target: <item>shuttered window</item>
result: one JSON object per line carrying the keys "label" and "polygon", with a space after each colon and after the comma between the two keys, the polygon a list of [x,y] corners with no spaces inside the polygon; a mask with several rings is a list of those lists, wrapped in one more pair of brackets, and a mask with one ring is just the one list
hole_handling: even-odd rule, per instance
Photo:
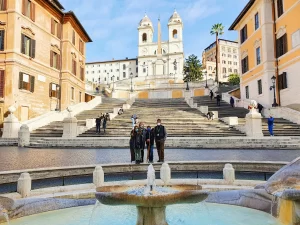
{"label": "shuttered window", "polygon": [[58,84],[54,83],[50,83],[49,86],[49,97],[60,98],[60,86]]}
{"label": "shuttered window", "polygon": [[30,0],[22,0],[22,14],[28,17],[29,18],[33,21],[35,21],[35,4]]}
{"label": "shuttered window", "polygon": [[262,93],[262,80],[261,79],[257,81],[258,87],[258,94],[261,95]]}
{"label": "shuttered window", "polygon": [[283,0],[277,0],[277,14],[279,18],[284,12],[283,5]]}
{"label": "shuttered window", "polygon": [[7,0],[0,0],[0,10],[3,11],[7,10]]}
{"label": "shuttered window", "polygon": [[19,89],[26,90],[32,92],[34,92],[35,77],[24,73],[22,72],[20,72],[19,75]]}
{"label": "shuttered window", "polygon": [[61,58],[60,54],[57,53],[53,51],[50,51],[50,67],[52,67],[59,70],[61,69]]}
{"label": "shuttered window", "polygon": [[284,72],[278,76],[278,87],[279,91],[284,89],[288,88],[287,81],[287,74],[288,73]]}
{"label": "shuttered window", "polygon": [[242,73],[245,73],[249,70],[248,65],[248,56],[246,57],[243,59],[242,59],[241,63],[242,69]]}
{"label": "shuttered window", "polygon": [[4,46],[5,34],[5,30],[0,30],[0,51],[4,51]]}
{"label": "shuttered window", "polygon": [[84,42],[81,40],[79,40],[79,50],[83,55],[84,53]]}
{"label": "shuttered window", "polygon": [[36,45],[36,41],[27,36],[23,34],[21,34],[21,53],[22,53],[29,56],[29,57],[34,58],[35,58],[35,51]]}
{"label": "shuttered window", "polygon": [[77,64],[75,59],[73,59],[72,62],[72,72],[76,77]]}
{"label": "shuttered window", "polygon": [[246,99],[249,99],[249,86],[246,86],[245,89]]}
{"label": "shuttered window", "polygon": [[75,31],[73,29],[72,38],[72,43],[75,47]]}
{"label": "shuttered window", "polygon": [[5,92],[5,72],[4,70],[0,70],[0,97],[3,98],[4,98]]}
{"label": "shuttered window", "polygon": [[61,24],[57,22],[53,17],[51,20],[51,34],[57,36],[60,40],[61,38],[61,28],[62,28]]}
{"label": "shuttered window", "polygon": [[245,25],[240,32],[241,45],[244,41],[248,40],[247,39],[247,25]]}
{"label": "shuttered window", "polygon": [[84,69],[82,66],[80,69],[80,78],[83,82],[84,80]]}
{"label": "shuttered window", "polygon": [[276,44],[277,58],[283,55],[287,52],[287,34],[284,34],[283,36],[276,40]]}

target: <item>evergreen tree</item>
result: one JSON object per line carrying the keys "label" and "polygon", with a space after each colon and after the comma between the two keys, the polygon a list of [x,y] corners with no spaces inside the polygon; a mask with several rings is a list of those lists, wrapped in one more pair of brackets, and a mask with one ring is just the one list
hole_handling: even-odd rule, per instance
{"label": "evergreen tree", "polygon": [[185,76],[184,77],[184,81],[188,81],[186,80],[190,81],[188,82],[199,81],[203,79],[203,76],[201,70],[202,65],[201,64],[200,60],[193,54],[186,59],[185,58],[185,63],[183,72]]}

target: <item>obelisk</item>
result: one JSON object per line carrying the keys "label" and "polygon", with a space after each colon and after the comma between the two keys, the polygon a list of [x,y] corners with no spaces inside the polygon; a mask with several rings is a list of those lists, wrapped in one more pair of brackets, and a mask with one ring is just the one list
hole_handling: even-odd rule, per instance
{"label": "obelisk", "polygon": [[157,59],[155,63],[155,75],[164,75],[164,63],[162,59],[162,52],[161,35],[161,30],[160,17],[158,20],[158,42],[157,47],[158,45],[157,54]]}

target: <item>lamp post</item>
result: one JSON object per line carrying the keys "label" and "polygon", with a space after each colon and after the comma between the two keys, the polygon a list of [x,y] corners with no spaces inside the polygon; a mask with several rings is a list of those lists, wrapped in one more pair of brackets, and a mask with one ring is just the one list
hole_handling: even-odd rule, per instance
{"label": "lamp post", "polygon": [[274,76],[273,75],[271,79],[273,84],[270,88],[271,92],[273,88],[274,97],[272,107],[277,107],[278,105],[276,101],[276,77]]}
{"label": "lamp post", "polygon": [[133,92],[133,85],[132,81],[133,77],[133,73],[131,72],[130,76],[131,80],[131,90],[129,91]]}
{"label": "lamp post", "polygon": [[187,85],[186,90],[189,91],[189,89],[190,91],[188,82],[189,80],[189,67],[186,67],[186,72],[185,70],[186,77],[186,81]]}
{"label": "lamp post", "polygon": [[114,81],[115,75],[112,76],[113,81],[113,85],[112,92],[114,91]]}
{"label": "lamp post", "polygon": [[205,88],[208,88],[208,84],[207,81],[208,83],[207,76],[208,75],[206,70],[204,70],[201,72],[205,75],[206,79],[206,83]]}

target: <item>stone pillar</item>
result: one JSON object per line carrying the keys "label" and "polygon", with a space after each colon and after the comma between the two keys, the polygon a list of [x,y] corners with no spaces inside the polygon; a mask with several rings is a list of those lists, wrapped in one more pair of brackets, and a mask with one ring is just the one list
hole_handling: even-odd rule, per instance
{"label": "stone pillar", "polygon": [[73,138],[77,137],[78,133],[77,132],[77,118],[73,117],[68,117],[63,120],[63,134],[62,138]]}
{"label": "stone pillar", "polygon": [[225,183],[229,184],[233,184],[235,180],[235,171],[232,165],[233,164],[225,164],[225,167],[223,169],[223,178],[225,182]]}
{"label": "stone pillar", "polygon": [[160,179],[164,182],[164,186],[165,184],[166,186],[171,179],[171,170],[168,164],[167,163],[163,163],[161,168],[160,171]]}
{"label": "stone pillar", "polygon": [[213,119],[219,119],[219,116],[218,111],[213,111],[211,112],[215,115],[213,115]]}
{"label": "stone pillar", "polygon": [[104,172],[101,166],[96,166],[94,171],[93,174],[93,182],[96,187],[98,187],[103,186],[104,182]]}
{"label": "stone pillar", "polygon": [[210,89],[209,88],[205,88],[204,94],[205,96],[209,96],[210,94]]}
{"label": "stone pillar", "polygon": [[31,178],[29,173],[22,173],[19,178],[17,184],[17,191],[22,197],[23,198],[30,196],[31,186]]}
{"label": "stone pillar", "polygon": [[262,118],[261,114],[256,111],[256,109],[252,109],[246,116],[246,120],[245,129],[247,136],[252,137],[263,137],[262,126]]}
{"label": "stone pillar", "polygon": [[200,106],[199,109],[200,112],[204,114],[207,114],[209,110],[208,107],[209,106]]}
{"label": "stone pillar", "polygon": [[22,125],[18,134],[19,138],[18,136],[18,146],[22,147],[29,146],[30,144],[30,134],[29,127],[25,124],[23,125]]}
{"label": "stone pillar", "polygon": [[12,106],[8,108],[8,110],[10,113],[4,120],[3,127],[3,131],[2,138],[18,138],[18,133],[20,128],[20,124],[17,117],[13,114],[16,110],[17,109],[13,106]]}

